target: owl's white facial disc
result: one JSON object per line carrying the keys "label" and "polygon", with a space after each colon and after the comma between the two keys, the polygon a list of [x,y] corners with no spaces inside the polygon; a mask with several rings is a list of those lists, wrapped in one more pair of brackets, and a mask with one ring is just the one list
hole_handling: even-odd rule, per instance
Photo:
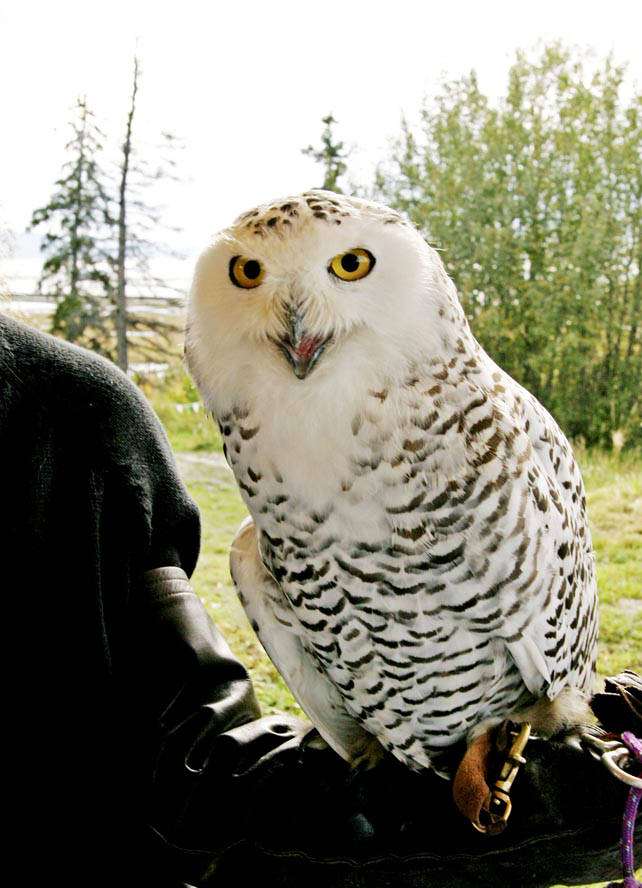
{"label": "owl's white facial disc", "polygon": [[239,371],[239,355],[262,362],[265,374],[288,375],[294,385],[305,385],[310,378],[345,370],[358,353],[361,363],[364,355],[380,368],[408,363],[432,350],[442,353],[447,322],[458,309],[455,293],[438,256],[412,227],[388,207],[319,190],[247,212],[216,238],[198,261],[191,294],[187,353],[190,367],[197,380],[225,377],[224,361],[230,357]]}

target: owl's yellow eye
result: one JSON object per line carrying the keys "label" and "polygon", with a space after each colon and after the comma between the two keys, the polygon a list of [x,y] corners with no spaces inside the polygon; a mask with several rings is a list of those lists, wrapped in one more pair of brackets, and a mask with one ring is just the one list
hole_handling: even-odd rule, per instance
{"label": "owl's yellow eye", "polygon": [[360,279],[366,276],[371,271],[375,264],[375,258],[368,250],[360,248],[354,248],[354,249],[338,255],[331,260],[328,270],[337,277],[345,281],[352,281]]}
{"label": "owl's yellow eye", "polygon": [[236,286],[247,289],[251,289],[259,286],[263,279],[264,275],[264,269],[257,260],[241,256],[237,256],[230,259],[229,270],[229,277]]}

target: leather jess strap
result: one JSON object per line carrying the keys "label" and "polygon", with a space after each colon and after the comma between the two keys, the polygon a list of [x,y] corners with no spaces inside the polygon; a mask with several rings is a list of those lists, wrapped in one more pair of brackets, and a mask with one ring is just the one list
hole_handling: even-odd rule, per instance
{"label": "leather jess strap", "polygon": [[481,734],[469,747],[457,770],[453,783],[453,797],[459,810],[480,833],[497,834],[504,829],[511,812],[510,789],[520,767],[525,761],[522,754],[530,735],[530,723],[517,724],[506,720],[497,727]]}

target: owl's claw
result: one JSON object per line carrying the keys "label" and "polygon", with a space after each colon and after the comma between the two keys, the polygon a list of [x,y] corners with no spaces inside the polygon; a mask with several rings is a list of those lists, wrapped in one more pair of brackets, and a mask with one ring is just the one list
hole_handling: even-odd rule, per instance
{"label": "owl's claw", "polygon": [[355,757],[351,761],[350,765],[353,772],[361,772],[368,771],[375,767],[382,759],[386,753],[385,749],[375,737],[371,736],[369,740],[366,741],[361,749]]}
{"label": "owl's claw", "polygon": [[303,753],[309,750],[324,750],[330,748],[329,744],[323,738],[315,727],[311,727],[303,737],[300,744],[300,748]]}

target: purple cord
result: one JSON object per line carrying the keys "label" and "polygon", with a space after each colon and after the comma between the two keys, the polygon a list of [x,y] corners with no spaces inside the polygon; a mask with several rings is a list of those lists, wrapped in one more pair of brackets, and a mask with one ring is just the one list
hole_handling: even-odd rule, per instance
{"label": "purple cord", "polygon": [[[622,882],[610,882],[607,888],[642,888],[642,883],[638,882],[634,873],[634,855],[633,850],[634,826],[642,793],[642,789],[632,787],[629,792],[624,812],[620,848],[620,856],[623,874]],[[642,763],[642,742],[630,732],[622,732],[621,739],[632,752],[640,763]]]}

